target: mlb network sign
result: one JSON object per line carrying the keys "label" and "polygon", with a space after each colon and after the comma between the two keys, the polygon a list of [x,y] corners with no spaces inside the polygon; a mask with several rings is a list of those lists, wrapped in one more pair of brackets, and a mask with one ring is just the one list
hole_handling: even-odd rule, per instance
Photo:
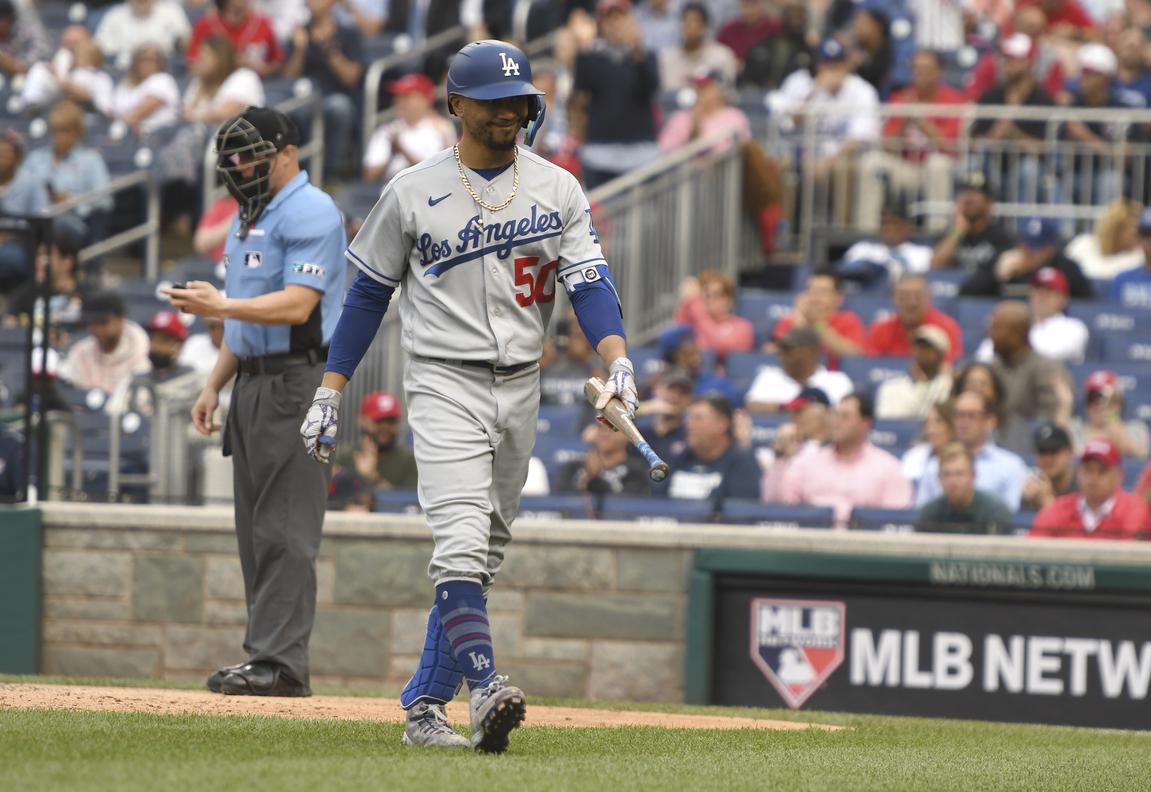
{"label": "mlb network sign", "polygon": [[991,599],[950,601],[944,598],[918,600],[905,590],[898,596],[851,596],[823,599],[755,596],[749,592],[724,592],[720,598],[746,613],[750,645],[740,662],[733,633],[723,631],[738,629],[739,617],[720,618],[715,659],[714,703],[799,707],[831,710],[1140,728],[1151,729],[1151,639],[1145,608],[1104,609],[1063,602],[1015,602]]}

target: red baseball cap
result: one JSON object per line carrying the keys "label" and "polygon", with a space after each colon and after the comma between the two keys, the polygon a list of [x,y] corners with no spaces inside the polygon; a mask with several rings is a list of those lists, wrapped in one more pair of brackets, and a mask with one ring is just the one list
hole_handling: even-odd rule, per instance
{"label": "red baseball cap", "polygon": [[1119,451],[1111,441],[1104,439],[1093,439],[1088,441],[1080,457],[1082,461],[1094,460],[1109,466],[1117,466],[1121,464],[1121,457]]}
{"label": "red baseball cap", "polygon": [[1069,284],[1065,275],[1059,270],[1052,267],[1041,267],[1031,279],[1031,286],[1037,288],[1047,288],[1058,292],[1065,296],[1070,296],[1070,291]]}
{"label": "red baseball cap", "polygon": [[172,311],[163,311],[156,313],[148,325],[148,330],[152,332],[159,332],[167,334],[180,341],[186,340],[189,334],[187,328],[176,312]]}
{"label": "red baseball cap", "polygon": [[1117,376],[1114,372],[1107,370],[1097,370],[1088,376],[1085,382],[1085,389],[1086,393],[1099,393],[1107,396],[1111,396],[1116,392],[1117,380]]}
{"label": "red baseball cap", "polygon": [[388,83],[388,88],[393,95],[400,95],[412,93],[419,93],[425,96],[430,102],[434,102],[436,91],[435,85],[429,77],[421,73],[412,73]]}
{"label": "red baseball cap", "polygon": [[378,391],[367,394],[362,400],[360,412],[360,418],[373,421],[390,418],[398,418],[400,411],[400,407],[398,399],[390,393],[385,391]]}

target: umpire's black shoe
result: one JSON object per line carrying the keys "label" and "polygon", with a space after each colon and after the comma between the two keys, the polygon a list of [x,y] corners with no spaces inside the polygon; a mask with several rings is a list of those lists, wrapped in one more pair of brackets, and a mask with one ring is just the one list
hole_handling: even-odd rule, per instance
{"label": "umpire's black shoe", "polygon": [[263,662],[254,662],[232,669],[221,681],[221,692],[226,695],[241,695],[295,697],[307,697],[312,695],[310,688],[291,677],[282,666]]}
{"label": "umpire's black shoe", "polygon": [[234,665],[221,667],[211,674],[207,679],[206,686],[211,692],[220,693],[223,680],[225,676],[242,667],[245,663],[240,663]]}

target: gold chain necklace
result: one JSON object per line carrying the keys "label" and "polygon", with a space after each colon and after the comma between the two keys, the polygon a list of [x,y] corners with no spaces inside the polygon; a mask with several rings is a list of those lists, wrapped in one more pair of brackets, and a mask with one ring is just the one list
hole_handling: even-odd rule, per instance
{"label": "gold chain necklace", "polygon": [[490,212],[498,212],[508,207],[517,195],[519,184],[518,151],[518,146],[515,147],[513,157],[513,183],[511,193],[505,201],[498,205],[489,204],[483,200],[472,186],[464,168],[459,152],[458,145],[454,145],[453,149],[455,160],[460,178],[466,190],[477,205]]}

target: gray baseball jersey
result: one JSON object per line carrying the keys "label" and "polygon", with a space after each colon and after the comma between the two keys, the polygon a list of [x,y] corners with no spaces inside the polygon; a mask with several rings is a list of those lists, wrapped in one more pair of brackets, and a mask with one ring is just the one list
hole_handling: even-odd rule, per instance
{"label": "gray baseball jersey", "polygon": [[[577,181],[569,173],[523,149],[519,152],[520,188],[510,205],[497,213],[481,209],[463,186],[451,148],[401,173],[391,181],[349,248],[348,257],[371,277],[388,286],[398,286],[403,348],[413,354],[403,378],[418,470],[419,499],[436,543],[428,573],[435,581],[466,577],[490,586],[502,564],[535,440],[540,393],[538,366],[528,366],[509,374],[444,361],[484,361],[506,367],[538,361],[555,297],[557,274],[571,285],[582,279],[598,279],[604,262],[587,201]],[[498,206],[512,193],[513,167],[488,182],[472,171],[468,178],[486,204]]]}
{"label": "gray baseball jersey", "polygon": [[[479,207],[461,183],[452,148],[401,172],[390,182],[347,251],[350,259],[368,275],[387,286],[403,286],[399,296],[403,348],[412,353],[428,357],[487,361],[503,366],[537,360],[542,353],[544,335],[553,309],[557,276],[578,275],[588,266],[604,262],[587,199],[573,175],[523,148],[519,152],[519,189],[511,205],[495,214]],[[470,170],[468,178],[485,203],[499,206],[512,192],[513,170],[511,166],[489,182]]]}

